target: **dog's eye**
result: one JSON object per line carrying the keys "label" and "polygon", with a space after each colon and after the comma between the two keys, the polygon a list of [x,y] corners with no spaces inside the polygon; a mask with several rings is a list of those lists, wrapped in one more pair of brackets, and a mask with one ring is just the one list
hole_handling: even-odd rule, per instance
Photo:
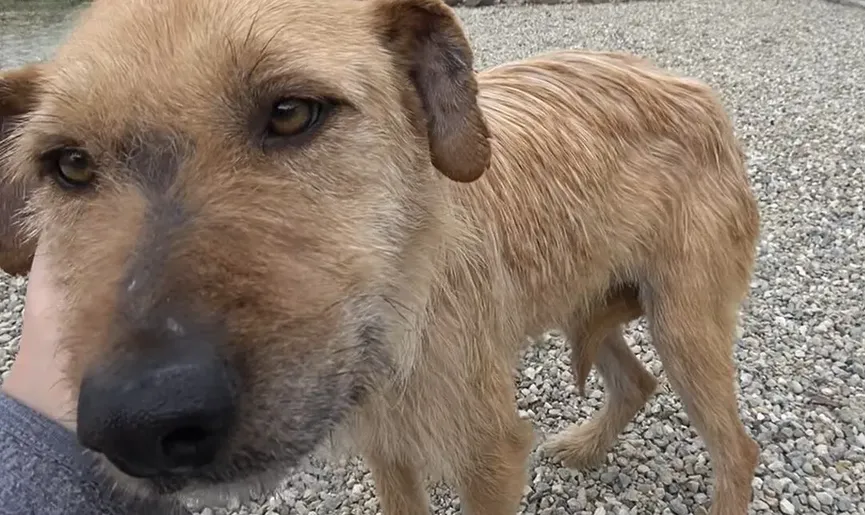
{"label": "dog's eye", "polygon": [[60,185],[67,188],[83,188],[89,186],[95,178],[95,174],[90,157],[87,153],[79,149],[64,149],[56,153],[53,158],[54,176]]}
{"label": "dog's eye", "polygon": [[268,131],[271,136],[282,137],[288,137],[297,136],[309,130],[317,125],[321,118],[324,110],[324,104],[315,101],[296,99],[285,99],[278,102],[273,106],[268,127]]}

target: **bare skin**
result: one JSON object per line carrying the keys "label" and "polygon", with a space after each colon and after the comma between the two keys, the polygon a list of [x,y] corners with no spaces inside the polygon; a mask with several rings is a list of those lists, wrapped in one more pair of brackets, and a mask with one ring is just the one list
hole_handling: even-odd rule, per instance
{"label": "bare skin", "polygon": [[75,406],[72,393],[64,378],[63,371],[68,363],[68,355],[59,345],[59,320],[55,315],[61,298],[57,289],[53,287],[48,262],[41,248],[37,248],[29,276],[22,330],[17,357],[1,387],[4,393],[73,431],[74,419],[69,416]]}

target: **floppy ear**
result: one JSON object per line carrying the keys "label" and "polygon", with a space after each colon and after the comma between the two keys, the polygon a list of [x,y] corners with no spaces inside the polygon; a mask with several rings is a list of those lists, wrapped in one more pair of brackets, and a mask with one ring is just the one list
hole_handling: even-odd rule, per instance
{"label": "floppy ear", "polygon": [[457,182],[470,182],[478,179],[489,165],[490,155],[489,131],[477,101],[478,88],[473,69],[473,54],[462,28],[453,10],[440,0],[377,0],[374,6],[379,33],[385,46],[392,52],[401,71],[405,73],[419,96],[425,118],[432,164],[447,177]]}
{"label": "floppy ear", "polygon": [[0,71],[0,269],[12,275],[28,275],[31,266],[36,246],[36,241],[26,237],[21,228],[19,212],[25,205],[29,190],[29,185],[9,180],[9,172],[4,166],[3,153],[14,126],[20,116],[25,114],[35,107],[39,97],[38,86],[42,74],[41,67],[37,64],[31,64],[20,68],[6,71]]}

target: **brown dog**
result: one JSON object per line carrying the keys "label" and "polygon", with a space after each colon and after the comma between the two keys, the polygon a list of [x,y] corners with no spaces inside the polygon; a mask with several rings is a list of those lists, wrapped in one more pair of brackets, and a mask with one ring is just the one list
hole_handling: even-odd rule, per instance
{"label": "brown dog", "polygon": [[581,384],[593,364],[604,379],[608,402],[595,417],[548,440],[545,450],[569,466],[598,464],[657,385],[623,340],[622,324],[645,314],[666,371],[709,450],[716,474],[711,514],[745,514],[759,450],[738,417],[732,347],[739,305],[747,293],[758,234],[758,214],[732,125],[712,90],[698,82],[669,75],[636,58],[608,53],[560,51],[474,73],[470,47],[453,12],[438,0],[106,0],[95,2],[53,60],[0,78],[4,123],[15,123],[6,143],[5,171],[16,184],[30,181],[28,229],[42,238],[66,295],[63,341],[74,357],[66,376],[78,395],[77,430],[83,444],[105,455],[107,466],[123,484],[156,494],[184,494],[271,481],[338,432],[348,433],[373,470],[383,514],[427,514],[426,475],[444,476],[456,488],[470,514],[515,514],[522,496],[532,438],[530,423],[517,417],[513,374],[527,336],[560,326],[570,335],[575,376]]}

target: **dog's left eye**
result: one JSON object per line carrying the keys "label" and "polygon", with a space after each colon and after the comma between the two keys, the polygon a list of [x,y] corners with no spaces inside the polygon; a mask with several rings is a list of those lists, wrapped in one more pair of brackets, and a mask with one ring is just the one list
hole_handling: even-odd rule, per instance
{"label": "dog's left eye", "polygon": [[268,132],[270,136],[286,138],[300,135],[316,127],[322,120],[326,107],[322,102],[299,99],[284,99],[274,104],[268,126]]}

